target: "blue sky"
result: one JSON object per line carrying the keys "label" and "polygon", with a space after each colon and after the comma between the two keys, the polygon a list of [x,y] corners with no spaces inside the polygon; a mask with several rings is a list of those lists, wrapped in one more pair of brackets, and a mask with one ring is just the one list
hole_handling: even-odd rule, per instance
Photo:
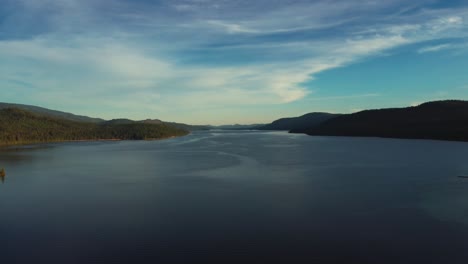
{"label": "blue sky", "polygon": [[255,123],[268,122],[281,117],[295,116],[314,111],[323,111],[347,113],[364,109],[415,105],[424,101],[444,99],[468,99],[468,1],[405,0],[328,0],[314,1],[292,0],[157,0],[0,0],[0,101],[38,105],[49,108],[108,119],[122,117],[136,119],[153,118],[197,124]]}

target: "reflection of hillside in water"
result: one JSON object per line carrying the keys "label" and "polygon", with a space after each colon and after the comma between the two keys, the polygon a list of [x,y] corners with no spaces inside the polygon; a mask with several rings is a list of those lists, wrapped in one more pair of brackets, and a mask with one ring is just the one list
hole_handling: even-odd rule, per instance
{"label": "reflection of hillside in water", "polygon": [[40,158],[47,158],[43,155],[35,155],[36,151],[40,150],[42,151],[45,149],[52,148],[51,146],[43,145],[39,145],[34,145],[22,146],[0,149],[0,163],[2,166],[13,165],[20,165],[26,163],[30,163],[34,160]]}
{"label": "reflection of hillside in water", "polygon": [[4,183],[6,174],[4,169],[1,169],[0,172],[0,180],[3,184]]}
{"label": "reflection of hillside in water", "polygon": [[32,155],[24,153],[1,153],[0,151],[0,165],[8,167],[8,165],[19,165],[32,162],[35,157]]}
{"label": "reflection of hillside in water", "polygon": [[[0,151],[0,166],[10,167],[21,166],[21,165],[30,164],[39,158],[43,159],[48,157],[44,155],[36,155],[37,151],[43,151],[53,147],[49,145],[35,144],[37,145],[30,145],[20,146],[1,148]],[[6,176],[5,168],[0,167],[0,182],[4,184]]]}

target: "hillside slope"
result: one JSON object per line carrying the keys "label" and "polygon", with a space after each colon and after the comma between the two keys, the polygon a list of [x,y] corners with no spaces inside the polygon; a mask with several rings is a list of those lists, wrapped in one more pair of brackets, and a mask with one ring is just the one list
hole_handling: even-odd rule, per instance
{"label": "hillside slope", "polygon": [[72,113],[63,112],[49,109],[41,107],[29,105],[19,104],[6,103],[0,102],[0,109],[13,108],[15,108],[25,110],[33,113],[59,118],[65,119],[73,121],[84,122],[97,123],[102,122],[105,120],[98,118],[94,118],[86,116],[72,114]]}
{"label": "hillside slope", "polygon": [[310,113],[297,117],[286,118],[282,118],[272,122],[273,123],[265,125],[255,128],[262,130],[298,130],[307,129],[318,125],[325,121],[335,117],[339,116],[339,114],[324,113],[318,112]]}
{"label": "hillside slope", "polygon": [[432,139],[468,141],[468,101],[448,100],[446,101],[438,101],[425,103],[415,107],[385,109],[373,110],[368,110],[352,114],[343,115],[324,122],[320,125],[313,128],[295,131],[314,135],[339,136],[367,136],[397,138]]}
{"label": "hillside slope", "polygon": [[120,124],[100,124],[85,122],[78,122],[65,119],[36,114],[22,109],[12,108],[0,109],[0,145],[23,144],[27,143],[60,141],[79,140],[121,139],[132,139],[136,140],[143,139],[158,139],[184,135],[188,133],[186,130],[179,129],[165,124],[148,124],[142,123]]}
{"label": "hillside slope", "polygon": [[139,121],[135,121],[123,118],[114,119],[110,120],[105,120],[100,118],[96,118],[69,113],[45,108],[31,105],[20,104],[6,103],[0,102],[0,109],[13,108],[20,109],[37,114],[50,117],[64,119],[72,121],[92,123],[98,123],[109,124],[113,125],[120,124],[142,123],[151,124],[164,124],[184,130],[194,131],[199,130],[207,130],[211,128],[209,126],[197,125],[191,125],[182,123],[170,122],[162,121],[158,119],[148,119]]}

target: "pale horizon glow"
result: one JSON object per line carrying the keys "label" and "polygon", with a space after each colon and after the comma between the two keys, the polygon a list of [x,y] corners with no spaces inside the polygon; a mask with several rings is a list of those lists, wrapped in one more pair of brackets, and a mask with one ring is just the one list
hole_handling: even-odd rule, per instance
{"label": "pale horizon glow", "polygon": [[101,118],[157,119],[194,124],[236,124],[268,123],[278,118],[296,116],[311,112],[349,113],[357,109],[408,106],[418,102],[443,99],[468,99],[468,76],[464,70],[468,67],[468,4],[461,1],[416,0],[410,2],[399,0],[380,1],[334,0],[308,1],[287,1],[161,0],[157,1],[103,0],[47,0],[41,1],[3,0],[0,12],[0,86],[3,102],[35,105],[61,111]]}

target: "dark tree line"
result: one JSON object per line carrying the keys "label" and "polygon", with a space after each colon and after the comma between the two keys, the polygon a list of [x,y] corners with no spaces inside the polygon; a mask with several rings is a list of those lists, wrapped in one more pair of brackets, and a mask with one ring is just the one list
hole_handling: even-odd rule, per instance
{"label": "dark tree line", "polygon": [[0,144],[4,145],[15,144],[21,144],[39,142],[82,140],[116,139],[125,140],[133,140],[158,139],[186,135],[188,131],[165,124],[150,124],[137,122],[128,124],[115,124],[79,122],[32,113],[24,110],[14,108],[0,109]]}
{"label": "dark tree line", "polygon": [[468,101],[447,100],[447,101],[428,102],[415,107],[371,110],[367,110],[352,114],[342,115],[306,129],[290,131],[294,133],[306,133],[310,135],[339,136],[348,136],[402,138],[421,139],[434,139],[464,141],[468,141]]}

